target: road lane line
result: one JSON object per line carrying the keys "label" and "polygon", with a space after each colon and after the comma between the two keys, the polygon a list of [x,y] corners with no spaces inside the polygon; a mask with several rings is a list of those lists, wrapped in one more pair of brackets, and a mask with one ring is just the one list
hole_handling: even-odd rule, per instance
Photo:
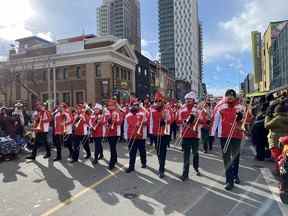
{"label": "road lane line", "polygon": [[[49,216],[58,211],[62,208],[66,206],[67,206],[80,197],[86,193],[90,190],[94,189],[101,184],[115,176],[119,174],[122,170],[130,164],[128,163],[121,167],[118,167],[117,166],[118,170],[114,172],[110,172],[110,175],[106,176],[87,187],[82,190],[73,196],[65,200],[54,207],[50,209],[44,213],[39,216]],[[149,151],[148,150],[147,155],[152,153],[154,151]],[[136,160],[137,161],[141,158],[138,156]]]}

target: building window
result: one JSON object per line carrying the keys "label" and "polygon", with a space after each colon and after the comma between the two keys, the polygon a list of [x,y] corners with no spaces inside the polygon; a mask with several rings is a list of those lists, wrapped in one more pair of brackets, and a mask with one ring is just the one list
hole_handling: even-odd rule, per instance
{"label": "building window", "polygon": [[68,77],[67,68],[63,68],[63,80],[66,80]]}
{"label": "building window", "polygon": [[121,80],[124,80],[124,72],[125,72],[121,67]]}
{"label": "building window", "polygon": [[76,103],[79,104],[84,102],[84,96],[83,92],[76,92]]}
{"label": "building window", "polygon": [[44,70],[42,73],[42,80],[45,81],[47,80],[47,71]]}
{"label": "building window", "polygon": [[61,72],[58,68],[56,71],[56,80],[61,80],[62,79],[61,74]]}
{"label": "building window", "polygon": [[131,75],[130,71],[127,71],[127,76],[129,77],[127,77],[130,82],[131,79]]}
{"label": "building window", "polygon": [[71,93],[63,93],[62,96],[63,102],[67,104],[69,107],[70,105],[70,101],[71,103],[70,99],[71,101],[70,94]]}
{"label": "building window", "polygon": [[95,73],[97,78],[101,77],[101,68],[99,64],[95,64]]}
{"label": "building window", "polygon": [[82,67],[78,66],[76,68],[76,77],[77,79],[81,79],[81,68]]}
{"label": "building window", "polygon": [[101,84],[101,93],[102,97],[107,98],[109,97],[109,82],[107,81],[102,81]]}
{"label": "building window", "polygon": [[116,79],[119,80],[120,78],[119,68],[117,66],[116,71]]}

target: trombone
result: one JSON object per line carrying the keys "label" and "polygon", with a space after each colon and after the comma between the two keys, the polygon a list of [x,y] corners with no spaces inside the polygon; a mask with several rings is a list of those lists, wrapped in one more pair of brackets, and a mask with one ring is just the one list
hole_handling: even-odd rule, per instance
{"label": "trombone", "polygon": [[231,128],[227,139],[224,146],[223,151],[224,154],[226,154],[228,150],[228,148],[229,146],[234,133],[237,125],[237,114],[234,120]]}
{"label": "trombone", "polygon": [[246,110],[245,115],[243,122],[241,126],[241,130],[246,131],[246,130],[245,126],[247,121],[250,109],[251,109],[254,97],[251,97],[251,98]]}

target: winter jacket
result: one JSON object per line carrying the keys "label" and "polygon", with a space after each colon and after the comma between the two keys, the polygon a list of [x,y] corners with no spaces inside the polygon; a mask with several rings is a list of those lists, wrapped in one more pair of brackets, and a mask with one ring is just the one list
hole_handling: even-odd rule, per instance
{"label": "winter jacket", "polygon": [[281,148],[281,146],[279,142],[279,138],[283,136],[287,136],[288,134],[288,113],[276,113],[273,117],[269,116],[266,116],[265,121],[265,127],[270,130],[269,131],[268,137],[269,147],[270,149],[274,147],[279,148]]}

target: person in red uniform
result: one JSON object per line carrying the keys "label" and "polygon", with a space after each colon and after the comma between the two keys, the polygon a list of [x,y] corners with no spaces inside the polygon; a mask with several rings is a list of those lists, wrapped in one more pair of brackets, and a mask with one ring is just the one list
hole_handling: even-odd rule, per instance
{"label": "person in red uniform", "polygon": [[73,151],[73,128],[74,116],[72,113],[72,111],[70,111],[67,105],[68,104],[62,103],[63,111],[65,115],[65,127],[63,140],[64,144],[64,147],[68,148],[69,152],[69,159],[72,159]]}
{"label": "person in red uniform", "polygon": [[110,155],[109,168],[110,170],[114,169],[115,165],[117,162],[117,143],[119,138],[121,134],[121,120],[119,112],[117,109],[117,102],[114,100],[109,100],[107,104],[107,107],[108,111],[105,116],[106,120],[106,127],[105,131],[108,141],[110,149]]}
{"label": "person in red uniform", "polygon": [[142,164],[142,168],[146,168],[146,154],[145,141],[147,137],[147,127],[146,129],[147,120],[146,113],[140,110],[140,104],[136,99],[132,104],[130,111],[126,116],[124,122],[124,138],[128,141],[129,155],[129,167],[126,171],[126,173],[130,173],[130,172],[134,171],[136,158],[137,150],[139,150],[141,162]]}
{"label": "person in red uniform", "polygon": [[169,141],[170,130],[171,118],[169,110],[168,110],[164,107],[165,103],[164,100],[164,96],[159,92],[158,91],[155,95],[155,104],[152,109],[151,107],[149,118],[149,129],[150,133],[153,137],[153,139],[156,144],[156,149],[158,157],[159,163],[159,177],[162,178],[164,177],[165,167],[166,156],[167,152],[167,148]]}
{"label": "person in red uniform", "polygon": [[[239,184],[240,182],[238,173],[239,167],[240,151],[241,141],[243,137],[243,132],[241,129],[243,114],[244,107],[238,102],[236,93],[232,88],[226,91],[224,100],[220,101],[220,104],[216,106],[216,111],[213,124],[212,131],[212,135],[215,136],[217,130],[217,135],[220,139],[223,156],[223,160],[225,169],[226,181],[225,190],[232,190],[234,186],[234,183]],[[230,144],[229,145],[225,153],[223,150],[225,146],[226,142]],[[233,124],[237,124],[234,130],[231,129]],[[231,141],[227,142],[227,139],[231,137]]]}
{"label": "person in red uniform", "polygon": [[193,155],[193,167],[196,172],[197,176],[200,176],[199,167],[199,141],[200,135],[198,131],[199,126],[202,122],[201,115],[198,120],[199,112],[195,105],[196,100],[196,96],[194,92],[191,92],[185,95],[185,105],[180,109],[177,122],[180,126],[180,135],[182,138],[183,157],[184,155],[183,164],[183,173],[180,178],[183,182],[189,178],[190,158],[191,148]]}
{"label": "person in red uniform", "polygon": [[54,113],[53,117],[54,119],[54,144],[56,148],[57,152],[57,155],[54,161],[58,161],[62,159],[61,149],[64,143],[64,135],[66,132],[67,123],[66,123],[69,118],[68,113],[67,114],[64,110],[65,105],[63,104],[61,104]]}
{"label": "person in red uniform", "polygon": [[89,120],[84,108],[83,105],[78,105],[77,114],[76,112],[74,123],[73,125],[74,129],[74,134],[73,151],[73,155],[71,163],[77,162],[79,158],[80,146],[83,145],[84,150],[85,148],[86,154],[85,159],[89,159],[91,155],[91,153],[89,145],[87,136],[89,136]]}
{"label": "person in red uniform", "polygon": [[30,156],[25,159],[34,160],[35,160],[37,155],[37,150],[41,145],[45,145],[46,151],[46,155],[45,153],[44,158],[49,158],[51,155],[50,147],[47,140],[47,136],[49,128],[50,123],[52,119],[51,114],[49,111],[47,111],[43,105],[39,103],[37,103],[36,106],[37,113],[35,119],[34,126],[33,130],[34,130],[36,135],[35,139],[35,143],[33,146],[33,148],[31,156]]}
{"label": "person in red uniform", "polygon": [[89,123],[90,129],[91,127],[91,136],[93,140],[95,148],[94,154],[94,158],[93,163],[96,164],[98,163],[98,160],[103,158],[103,153],[102,140],[104,136],[105,131],[105,127],[104,127],[106,123],[105,118],[103,114],[103,109],[102,105],[97,103],[94,108],[94,113],[91,117]]}

